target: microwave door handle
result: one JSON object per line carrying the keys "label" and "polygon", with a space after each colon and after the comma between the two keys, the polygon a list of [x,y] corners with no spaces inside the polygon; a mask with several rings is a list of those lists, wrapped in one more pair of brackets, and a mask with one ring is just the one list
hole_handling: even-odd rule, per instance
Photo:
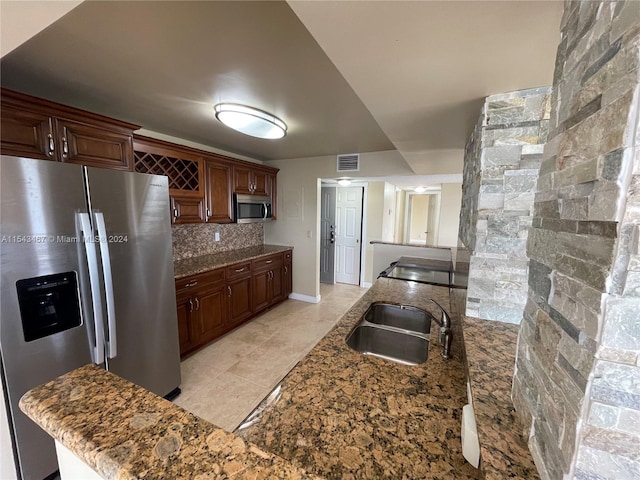
{"label": "microwave door handle", "polygon": [[267,215],[268,211],[266,202],[263,202],[263,210],[264,208],[263,220],[265,220],[267,219]]}
{"label": "microwave door handle", "polygon": [[104,345],[103,316],[101,296],[98,277],[99,276],[97,256],[94,242],[93,241],[93,231],[90,224],[89,214],[85,213],[78,213],[77,216],[87,259],[87,264],[89,272],[89,279],[92,301],[95,335],[94,360],[97,365],[104,363]]}
{"label": "microwave door handle", "polygon": [[109,248],[105,222],[103,213],[95,211],[94,216],[99,238],[100,251],[102,259],[102,270],[105,289],[108,332],[108,338],[106,342],[107,348],[107,358],[112,359],[117,356],[117,344],[115,314],[115,306],[112,275]]}

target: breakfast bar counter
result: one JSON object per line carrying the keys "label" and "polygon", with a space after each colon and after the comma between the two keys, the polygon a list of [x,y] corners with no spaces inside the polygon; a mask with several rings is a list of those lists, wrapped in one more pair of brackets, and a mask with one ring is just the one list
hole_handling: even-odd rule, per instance
{"label": "breakfast bar counter", "polygon": [[214,478],[237,479],[310,479],[317,478],[283,460],[256,447],[140,387],[94,365],[90,364],[62,376],[25,394],[20,403],[21,409],[43,429],[103,478],[108,480],[161,479],[209,480]]}
{"label": "breakfast bar counter", "polygon": [[405,365],[361,354],[348,347],[344,340],[372,302],[379,301],[411,305],[431,312],[438,318],[432,298],[448,311],[449,297],[448,288],[380,278],[316,346],[285,378],[272,394],[236,432],[247,440],[290,461],[295,465],[327,478],[340,479],[398,479],[437,478],[476,479],[479,472],[464,460],[461,449],[461,410],[466,402],[466,376],[461,354],[458,319],[454,319],[452,358],[446,360],[440,355],[442,348],[437,341],[439,326],[433,320],[428,360],[421,365]]}
{"label": "breakfast bar counter", "polygon": [[[294,368],[234,433],[229,433],[151,393],[91,364],[28,392],[19,404],[26,414],[76,456],[106,479],[161,478],[189,478],[202,480],[216,478],[437,479],[480,479],[486,475],[463,460],[461,438],[461,409],[467,402],[467,372],[462,341],[461,307],[451,300],[445,287],[381,278],[358,300],[329,333]],[[373,302],[411,305],[433,313],[427,362],[417,365],[406,365],[362,354],[350,348],[344,341]],[[526,473],[526,478],[536,478],[529,451],[499,442],[502,408],[510,419],[513,414],[500,396],[494,410],[479,408],[480,415],[487,411],[498,424],[493,434],[479,429],[489,424],[478,422],[480,440],[497,443],[482,450],[484,468],[489,467],[487,478],[514,478]],[[453,336],[451,359],[442,358],[437,321],[439,309],[432,299],[451,313]],[[490,393],[499,387],[503,376],[495,379],[490,376],[476,377],[483,384],[484,401],[491,401]],[[485,349],[495,340],[473,329],[473,343]]]}

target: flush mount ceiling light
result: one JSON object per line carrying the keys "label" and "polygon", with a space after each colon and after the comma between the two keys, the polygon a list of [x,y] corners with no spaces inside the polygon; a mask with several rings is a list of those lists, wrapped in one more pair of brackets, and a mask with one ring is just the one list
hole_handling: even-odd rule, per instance
{"label": "flush mount ceiling light", "polygon": [[340,179],[339,181],[338,179],[338,184],[342,186],[349,186],[351,184],[351,180],[347,179]]}
{"label": "flush mount ceiling light", "polygon": [[286,135],[287,127],[285,122],[271,114],[258,109],[243,105],[226,103],[221,103],[214,106],[216,118],[224,124],[229,127],[244,134],[263,139],[277,139],[282,138]]}
{"label": "flush mount ceiling light", "polygon": [[426,188],[422,186],[419,186],[414,189],[414,191],[417,193],[422,193],[426,191]]}

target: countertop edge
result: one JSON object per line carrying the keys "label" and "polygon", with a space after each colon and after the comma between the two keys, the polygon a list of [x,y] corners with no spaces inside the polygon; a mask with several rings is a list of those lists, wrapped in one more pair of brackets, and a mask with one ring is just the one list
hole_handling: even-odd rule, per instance
{"label": "countertop edge", "polygon": [[[214,478],[261,478],[267,473],[270,478],[293,479],[318,479],[318,477],[263,449],[194,415],[178,406],[94,364],[88,364],[29,391],[20,400],[20,409],[52,437],[63,445],[104,479],[168,478],[185,479],[201,474],[210,474]],[[103,411],[99,413],[89,407],[101,406]]]}
{"label": "countertop edge", "polygon": [[174,261],[174,271],[179,273],[174,273],[174,279],[179,280],[194,275],[203,273],[220,268],[224,268],[237,263],[257,259],[261,257],[288,251],[294,250],[293,246],[265,244],[262,245],[231,250]]}
{"label": "countertop edge", "polygon": [[463,316],[462,324],[469,379],[481,454],[481,467],[487,479],[518,478],[539,479],[539,475],[526,441],[522,436],[522,427],[517,417],[511,398],[511,389],[518,335],[519,325],[486,320]]}

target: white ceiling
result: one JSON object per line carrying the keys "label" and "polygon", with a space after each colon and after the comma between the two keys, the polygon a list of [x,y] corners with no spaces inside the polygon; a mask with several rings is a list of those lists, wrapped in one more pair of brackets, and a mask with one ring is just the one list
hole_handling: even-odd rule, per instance
{"label": "white ceiling", "polygon": [[[562,1],[478,1],[385,1],[233,2],[211,1],[189,2],[85,2],[34,37],[3,57],[0,64],[3,86],[136,123],[151,130],[263,160],[397,149],[417,174],[460,173],[463,146],[477,118],[484,95],[551,84],[562,6]],[[287,136],[281,141],[258,140],[231,131],[213,119],[212,105],[220,101],[247,103],[278,115],[290,124]],[[14,15],[8,19],[3,8],[2,23],[22,21]]]}

